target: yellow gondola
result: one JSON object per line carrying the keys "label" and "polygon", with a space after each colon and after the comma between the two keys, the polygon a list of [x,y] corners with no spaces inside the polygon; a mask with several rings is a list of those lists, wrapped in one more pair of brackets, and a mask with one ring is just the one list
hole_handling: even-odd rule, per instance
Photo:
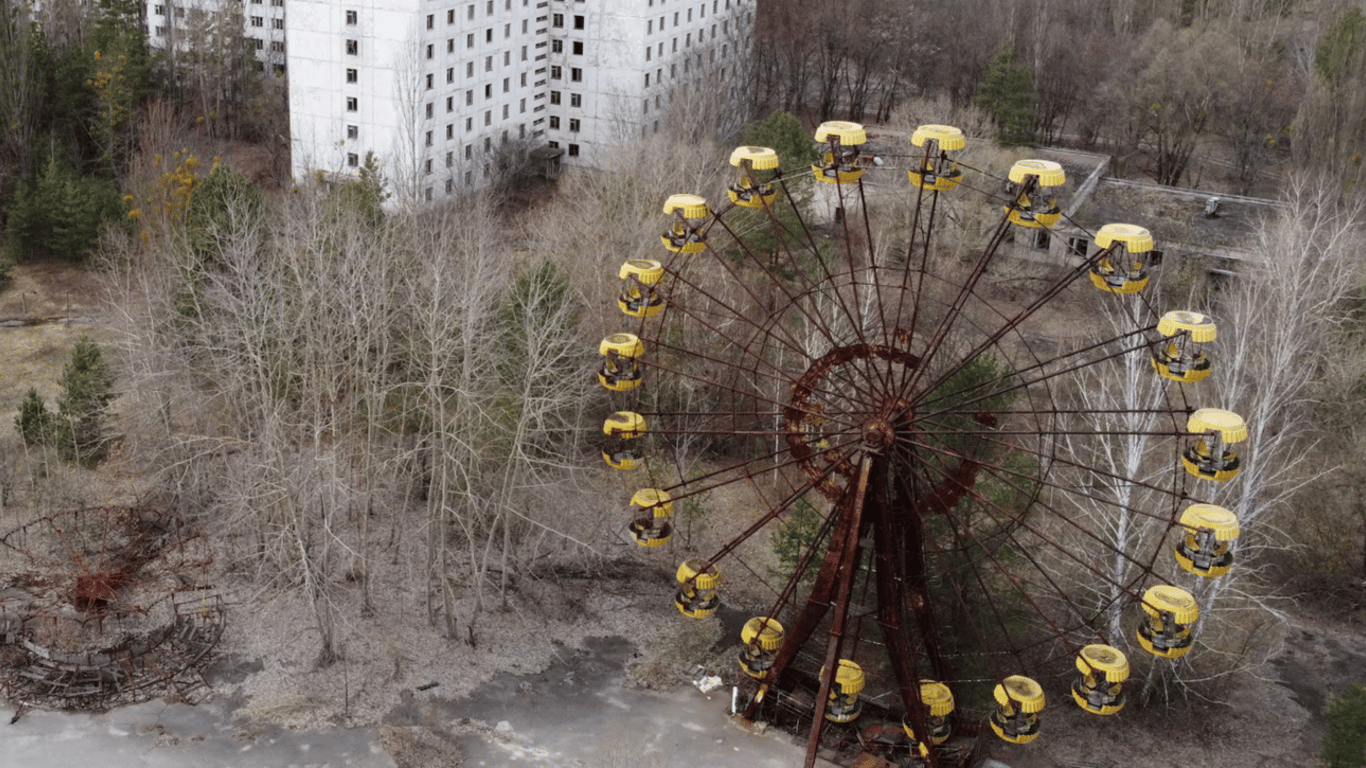
{"label": "yellow gondola", "polygon": [[1086,645],[1077,656],[1076,665],[1081,675],[1072,686],[1073,697],[1077,704],[1087,712],[1103,715],[1117,714],[1124,706],[1123,683],[1127,680],[1130,671],[1127,657],[1119,649],[1103,644]]}
{"label": "yellow gondola", "polygon": [[609,390],[618,391],[628,391],[636,388],[640,385],[643,373],[642,367],[636,359],[644,353],[644,346],[636,335],[627,333],[617,333],[604,338],[600,344],[599,352],[606,358],[597,374],[600,383]]}
{"label": "yellow gondola", "polygon": [[1216,325],[1212,318],[1197,312],[1189,311],[1171,311],[1164,314],[1157,325],[1157,330],[1167,341],[1152,354],[1152,365],[1157,373],[1167,379],[1185,383],[1198,382],[1207,377],[1212,369],[1212,363],[1204,352],[1199,350],[1198,346],[1215,340],[1217,333]]}
{"label": "yellow gondola", "polygon": [[742,627],[741,638],[743,645],[739,658],[740,669],[747,675],[757,679],[762,679],[772,667],[776,654],[785,637],[784,627],[775,619],[764,617],[753,617]]}
{"label": "yellow gondola", "polygon": [[820,124],[815,134],[815,141],[826,146],[820,150],[820,160],[811,166],[813,173],[818,180],[829,183],[849,184],[858,182],[861,178],[863,171],[859,164],[859,147],[866,143],[866,134],[862,125],[857,123],[841,121],[831,121]]}
{"label": "yellow gondola", "polygon": [[[931,680],[921,680],[919,686],[921,703],[925,709],[929,734],[929,742],[935,745],[941,744],[949,738],[952,728],[949,718],[955,707],[952,691],[945,684]],[[912,725],[903,718],[903,730],[914,743],[919,741]]]}
{"label": "yellow gondola", "polygon": [[962,150],[967,145],[962,131],[951,125],[920,125],[913,134],[910,141],[913,146],[926,148],[923,153],[912,152],[912,156],[920,154],[916,167],[908,171],[908,176],[912,184],[923,189],[942,192],[954,190],[961,182],[962,172],[946,153]]}
{"label": "yellow gondola", "polygon": [[706,200],[698,195],[686,194],[675,194],[668,197],[663,207],[663,213],[673,215],[675,219],[668,231],[661,235],[661,241],[668,250],[679,253],[690,254],[701,252],[706,248],[706,219],[711,215]]}
{"label": "yellow gondola", "polygon": [[719,597],[716,591],[721,576],[719,568],[712,564],[699,560],[688,560],[681,564],[676,574],[676,579],[680,585],[675,596],[675,605],[683,615],[699,619],[711,616],[719,606]]}
{"label": "yellow gondola", "polygon": [[990,718],[991,727],[998,737],[1010,743],[1021,744],[1030,742],[1038,736],[1040,728],[1038,713],[1045,707],[1045,697],[1042,687],[1034,680],[1026,676],[1013,675],[1006,678],[994,688],[995,705]]}
{"label": "yellow gondola", "polygon": [[1031,190],[1040,195],[1047,188],[1062,186],[1066,180],[1065,171],[1059,163],[1044,160],[1029,159],[1017,161],[1007,174],[1010,181],[1023,187],[1017,197],[1005,207],[1010,222],[1019,226],[1029,228],[1044,228],[1053,226],[1062,217],[1056,199],[1050,199],[1045,206],[1036,206],[1029,196]]}
{"label": "yellow gondola", "polygon": [[1118,294],[1129,294],[1136,293],[1146,286],[1149,280],[1147,272],[1146,254],[1153,250],[1153,238],[1146,228],[1130,224],[1106,224],[1096,233],[1095,242],[1102,250],[1090,273],[1091,282],[1099,289]]}
{"label": "yellow gondola", "polygon": [[1239,522],[1235,513],[1223,507],[1210,504],[1194,504],[1182,512],[1180,522],[1187,532],[1175,547],[1175,558],[1182,568],[1192,573],[1208,577],[1217,577],[1227,573],[1235,560],[1229,544],[1240,534]]}
{"label": "yellow gondola", "polygon": [[1198,603],[1190,593],[1177,587],[1166,585],[1155,585],[1146,591],[1141,604],[1146,617],[1137,630],[1137,638],[1141,647],[1150,654],[1169,659],[1179,658],[1189,652],[1192,643],[1191,626],[1199,617]]}
{"label": "yellow gondola", "polygon": [[672,496],[659,488],[645,488],[637,491],[630,501],[630,507],[640,507],[643,512],[649,512],[634,517],[629,527],[636,542],[645,547],[656,547],[667,543],[671,538],[673,527],[669,519],[673,511]]}
{"label": "yellow gondola", "polygon": [[659,261],[646,259],[634,259],[624,262],[619,270],[619,277],[624,283],[618,302],[622,312],[630,316],[641,318],[650,317],[658,313],[663,307],[663,299],[655,292],[654,287],[662,279],[664,272],[663,266]]}
{"label": "yellow gondola", "polygon": [[1195,477],[1222,482],[1232,479],[1239,473],[1241,463],[1237,453],[1230,446],[1246,439],[1248,434],[1246,426],[1241,416],[1226,410],[1210,408],[1197,409],[1188,419],[1187,430],[1197,437],[1183,450],[1182,463],[1186,470]]}
{"label": "yellow gondola", "polygon": [[779,167],[779,157],[775,150],[766,147],[742,146],[735,149],[730,156],[730,164],[741,169],[736,181],[728,187],[729,199],[738,206],[757,209],[772,205],[776,197],[776,191],[772,184],[758,182],[754,176],[754,171],[776,171]]}
{"label": "yellow gondola", "polygon": [[[835,677],[830,689],[824,719],[838,723],[846,723],[855,720],[861,712],[861,700],[859,696],[865,685],[865,676],[860,666],[849,659],[839,659]],[[820,673],[823,681],[827,671],[823,668]]]}
{"label": "yellow gondola", "polygon": [[604,421],[603,431],[608,437],[602,448],[603,460],[614,469],[627,470],[635,469],[643,459],[643,453],[637,441],[646,433],[646,425],[644,417],[635,412],[621,411],[613,414]]}

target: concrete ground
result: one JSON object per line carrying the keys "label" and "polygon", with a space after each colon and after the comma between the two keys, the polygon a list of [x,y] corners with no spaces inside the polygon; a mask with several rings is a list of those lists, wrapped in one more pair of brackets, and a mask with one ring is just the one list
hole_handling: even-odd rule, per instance
{"label": "concrete ground", "polygon": [[74,766],[97,766],[104,768],[356,768],[395,768],[395,762],[381,749],[376,729],[333,729],[314,731],[291,731],[270,726],[246,725],[234,719],[225,703],[213,702],[197,706],[149,702],[100,714],[73,714],[28,710],[16,723],[9,724],[14,709],[0,706],[0,766],[7,768],[70,768]]}
{"label": "concrete ground", "polygon": [[[502,675],[469,697],[445,700],[436,689],[404,695],[405,703],[385,720],[391,725],[436,724],[458,735],[463,765],[472,768],[695,768],[791,768],[802,764],[804,749],[782,732],[751,733],[731,724],[729,687],[705,694],[690,686],[667,694],[621,687],[622,664],[633,648],[621,638],[600,638],[539,675]],[[28,710],[12,725],[13,708],[0,707],[0,765],[4,768],[65,768],[82,765],[123,768],[396,768],[396,762],[383,750],[377,728],[292,730],[235,719],[232,701],[219,699],[196,706],[150,702],[93,715]]]}

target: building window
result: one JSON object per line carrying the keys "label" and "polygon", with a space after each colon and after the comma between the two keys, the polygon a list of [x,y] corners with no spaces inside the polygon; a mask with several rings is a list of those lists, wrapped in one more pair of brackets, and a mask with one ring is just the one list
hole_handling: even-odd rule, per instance
{"label": "building window", "polygon": [[448,96],[446,99],[446,111],[449,113],[453,112],[453,97]]}
{"label": "building window", "polygon": [[561,104],[561,92],[552,90],[549,94],[549,103],[552,105],[557,105]]}
{"label": "building window", "polygon": [[433,135],[432,131],[426,131],[424,139],[425,146],[432,146],[433,142]]}
{"label": "building window", "polygon": [[1069,254],[1085,258],[1090,245],[1090,239],[1083,237],[1070,237],[1068,243]]}
{"label": "building window", "polygon": [[493,40],[493,29],[489,27],[486,31],[486,42],[490,44]]}
{"label": "building window", "polygon": [[491,125],[492,115],[492,110],[486,110],[484,117],[484,125],[487,126]]}
{"label": "building window", "polygon": [[574,24],[573,28],[577,30],[581,30],[585,29],[585,17],[581,15],[575,15],[573,18]]}
{"label": "building window", "polygon": [[492,142],[491,137],[484,137],[484,149],[485,153],[491,152],[492,146]]}
{"label": "building window", "polygon": [[494,0],[487,0],[486,5],[486,14],[491,16],[494,12]]}
{"label": "building window", "polygon": [[454,67],[446,69],[446,83],[454,83]]}
{"label": "building window", "polygon": [[485,99],[492,99],[493,88],[492,84],[486,84],[484,87],[484,95]]}
{"label": "building window", "polygon": [[649,72],[644,75],[644,85],[647,89],[650,85],[651,76]]}
{"label": "building window", "polygon": [[557,116],[549,116],[549,128],[553,130],[558,130],[560,127],[560,118]]}
{"label": "building window", "polygon": [[510,38],[512,33],[511,30],[511,23],[507,23],[505,26],[505,39]]}
{"label": "building window", "polygon": [[572,44],[572,55],[583,55],[584,46],[583,42],[579,41],[574,41]]}
{"label": "building window", "polygon": [[426,159],[424,162],[424,174],[430,175],[432,172],[432,163],[431,159]]}
{"label": "building window", "polygon": [[255,27],[264,27],[264,21],[263,17],[257,16],[252,16],[250,19],[250,26]]}
{"label": "building window", "polygon": [[433,116],[434,112],[432,103],[427,103],[425,106],[425,117],[430,120]]}
{"label": "building window", "polygon": [[527,84],[527,74],[528,73],[524,72],[520,74],[520,86],[524,88]]}
{"label": "building window", "polygon": [[[260,39],[253,38],[253,46],[255,50],[263,50],[264,46],[264,41]],[[159,28],[159,34],[164,34],[164,28]]]}
{"label": "building window", "polygon": [[675,11],[673,18],[673,25],[676,27],[679,23],[679,13]]}
{"label": "building window", "polygon": [[271,0],[271,5],[275,7],[283,7],[284,3],[284,0]]}
{"label": "building window", "polygon": [[467,117],[466,124],[466,132],[472,132],[473,128],[473,117]]}
{"label": "building window", "polygon": [[432,188],[428,187],[424,191],[424,197],[425,201],[430,202],[433,196],[432,192]]}
{"label": "building window", "polygon": [[272,20],[272,28],[281,30],[284,29],[284,20],[277,18]]}
{"label": "building window", "polygon": [[471,3],[468,7],[467,19],[474,20],[475,18],[475,5]]}
{"label": "building window", "polygon": [[504,66],[510,66],[511,60],[511,51],[504,51]]}
{"label": "building window", "polygon": [[464,157],[468,160],[472,159],[472,155],[473,145],[466,145],[464,148]]}
{"label": "building window", "polygon": [[454,53],[454,38],[450,38],[447,42],[447,53]]}
{"label": "building window", "polygon": [[582,105],[582,99],[581,94],[574,93],[570,95],[570,107],[576,108],[580,108]]}
{"label": "building window", "polygon": [[576,118],[572,118],[568,120],[569,127],[569,131],[574,132],[580,131],[581,127],[581,123],[580,119]]}
{"label": "building window", "polygon": [[685,40],[685,48],[690,47],[691,43],[691,33],[687,33]]}
{"label": "building window", "polygon": [[354,112],[358,111],[358,99],[355,97],[348,97],[346,100],[346,108],[348,112]]}
{"label": "building window", "polygon": [[486,64],[485,71],[492,71],[493,67],[493,56],[486,56]]}
{"label": "building window", "polygon": [[1048,250],[1050,246],[1050,237],[1049,232],[1045,229],[1040,229],[1035,232],[1033,240],[1033,247],[1040,250]]}
{"label": "building window", "polygon": [[652,57],[652,48],[647,46],[646,51],[646,55],[645,57],[646,61],[650,61]]}
{"label": "building window", "polygon": [[347,39],[345,43],[346,47],[346,54],[354,56],[358,55],[359,51],[359,41],[354,39]]}
{"label": "building window", "polygon": [[521,33],[525,35],[528,31],[528,21],[524,18],[521,23]]}
{"label": "building window", "polygon": [[428,91],[434,87],[434,75],[430,73],[425,75],[425,87]]}
{"label": "building window", "polygon": [[643,112],[648,115],[649,109],[649,100],[644,98],[643,103]]}
{"label": "building window", "polygon": [[154,8],[154,12],[156,15],[165,16],[165,5],[156,5]]}
{"label": "building window", "polygon": [[562,68],[558,65],[552,65],[550,68],[550,78],[553,79],[557,79],[557,80],[562,78]]}
{"label": "building window", "polygon": [[568,144],[568,150],[567,154],[570,156],[579,156],[579,144],[573,143]]}
{"label": "building window", "polygon": [[453,179],[447,179],[445,182],[445,191],[447,195],[452,195],[454,187],[454,183]]}
{"label": "building window", "polygon": [[454,138],[454,125],[449,123],[446,127],[446,138],[449,140]]}
{"label": "building window", "polygon": [[359,167],[359,158],[357,153],[347,153],[347,165],[350,167]]}
{"label": "building window", "polygon": [[526,113],[526,98],[521,98],[519,105],[519,113]]}
{"label": "building window", "polygon": [[347,125],[347,140],[353,140],[358,139],[359,130],[358,126],[354,125]]}
{"label": "building window", "polygon": [[285,51],[285,43],[282,41],[271,41],[271,49],[273,52],[282,53]]}
{"label": "building window", "polygon": [[557,14],[553,14],[552,21],[552,26],[558,28],[564,28],[564,14],[560,13],[555,13]]}
{"label": "building window", "polygon": [[506,93],[510,91],[510,78],[503,78],[503,92]]}
{"label": "building window", "polygon": [[521,60],[525,62],[528,58],[528,48],[524,44],[521,48]]}
{"label": "building window", "polygon": [[430,60],[430,59],[434,58],[434,46],[431,44],[427,44],[425,50],[426,55],[426,59]]}
{"label": "building window", "polygon": [[548,144],[549,148],[556,149],[560,147],[559,141],[549,141]]}
{"label": "building window", "polygon": [[426,28],[429,30],[434,29],[435,17],[433,14],[428,14],[426,17]]}
{"label": "building window", "polygon": [[474,91],[469,89],[466,93],[466,105],[470,106],[474,104]]}
{"label": "building window", "polygon": [[577,67],[571,69],[570,73],[571,75],[570,79],[574,82],[581,82],[583,70]]}
{"label": "building window", "polygon": [[506,104],[502,106],[502,118],[506,120],[509,116],[510,105]]}
{"label": "building window", "polygon": [[454,9],[448,9],[447,14],[447,24],[450,25],[454,24],[455,13]]}
{"label": "building window", "polygon": [[467,36],[467,48],[473,48],[475,45],[474,33],[468,33]]}
{"label": "building window", "polygon": [[347,10],[345,13],[345,24],[352,27],[358,23],[358,12],[354,10]]}
{"label": "building window", "polygon": [[551,52],[558,54],[563,52],[563,41],[557,39],[551,41]]}
{"label": "building window", "polygon": [[354,68],[348,68],[346,71],[346,83],[358,83],[358,70]]}

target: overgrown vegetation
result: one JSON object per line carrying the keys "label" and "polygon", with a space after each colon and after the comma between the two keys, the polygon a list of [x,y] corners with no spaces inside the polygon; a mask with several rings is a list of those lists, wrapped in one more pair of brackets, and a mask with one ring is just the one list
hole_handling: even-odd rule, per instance
{"label": "overgrown vegetation", "polygon": [[1366,764],[1366,685],[1353,681],[1329,705],[1325,714],[1328,725],[1328,736],[1319,755],[1330,768],[1363,768]]}

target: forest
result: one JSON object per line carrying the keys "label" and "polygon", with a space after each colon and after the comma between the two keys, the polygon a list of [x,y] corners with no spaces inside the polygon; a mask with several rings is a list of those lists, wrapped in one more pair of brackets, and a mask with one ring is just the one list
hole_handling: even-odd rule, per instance
{"label": "forest", "polygon": [[[599,384],[599,340],[625,328],[617,303],[623,261],[660,259],[664,201],[679,192],[726,200],[735,145],[770,146],[799,169],[820,159],[809,137],[825,121],[855,121],[884,136],[908,137],[922,123],[956,124],[971,141],[960,162],[996,180],[1037,149],[1068,148],[1111,156],[1116,177],[1214,194],[1274,199],[1280,206],[1242,246],[1250,258],[1228,285],[1205,280],[1196,254],[1172,259],[1147,290],[1163,302],[1218,318],[1217,372],[1200,395],[1247,419],[1242,475],[1218,499],[1240,517],[1236,570],[1200,585],[1199,660],[1142,667],[1145,712],[1192,711],[1226,699],[1281,646],[1280,627],[1311,615],[1358,633],[1366,612],[1366,437],[1357,414],[1366,402],[1366,340],[1361,332],[1366,116],[1366,13],[1354,2],[1191,0],[890,2],[761,2],[739,110],[701,80],[672,94],[676,117],[657,133],[616,149],[601,169],[571,168],[551,182],[509,159],[489,191],[432,207],[407,198],[371,163],[351,182],[289,178],[285,80],[261,71],[230,26],[189,23],[198,43],[173,57],[147,48],[137,2],[101,0],[96,10],[75,2],[43,3],[38,25],[15,3],[6,3],[0,37],[0,307],[27,306],[8,289],[26,269],[59,263],[100,285],[96,333],[75,329],[45,352],[61,379],[6,384],[15,426],[0,433],[0,529],[74,509],[122,506],[170,510],[210,542],[210,579],[232,607],[224,643],[236,653],[288,660],[246,686],[260,716],[295,723],[379,721],[402,687],[437,678],[452,692],[498,670],[534,670],[556,652],[525,640],[528,628],[569,641],[595,631],[628,635],[645,649],[632,674],[642,686],[666,686],[681,663],[716,664],[720,626],[664,622],[677,558],[638,548],[629,531],[633,482],[603,466],[603,417],[625,401]],[[1008,463],[976,495],[978,520],[990,525],[1023,497],[1105,539],[1085,568],[1114,575],[1099,587],[1060,559],[1037,567],[1068,600],[1095,607],[1097,632],[1118,639],[1139,619],[1115,607],[1139,554],[1160,547],[1174,526],[1108,512],[1154,504],[1156,480],[1132,481],[1156,451],[1135,415],[1165,407],[1146,358],[1119,355],[1057,386],[1072,414],[1112,414],[1070,422],[1062,451],[1086,458],[1091,472],[1059,471],[1088,495],[1048,491],[1041,470]],[[810,348],[838,295],[791,300],[829,255],[868,248],[866,268],[877,271],[916,242],[904,199],[880,192],[861,206],[872,224],[864,235],[821,217],[814,184],[791,183],[768,216],[740,211],[723,249],[736,281],[694,283],[715,305],[793,320],[791,332]],[[830,506],[811,495],[738,551],[756,584],[725,584],[722,602],[754,612],[819,539]],[[695,493],[675,505],[673,547],[702,558],[792,486],[776,460],[743,491]],[[680,376],[639,399],[652,412],[704,413],[728,405],[705,385],[738,365],[721,342],[733,330],[696,319],[657,340],[706,358],[696,373],[664,354],[659,369]],[[697,421],[650,445],[666,483],[771,458],[780,428],[729,425],[754,439],[718,439],[716,423]],[[1000,207],[975,189],[939,213],[962,236],[925,250],[927,265],[964,274]],[[1064,293],[1054,327],[1085,325],[1090,340],[1122,336],[1133,317]],[[981,295],[1004,306],[1047,267],[1005,263],[986,270]],[[809,253],[785,265],[795,239],[810,239]],[[477,672],[438,662],[456,654]],[[1186,234],[1160,221],[1153,236]]]}

